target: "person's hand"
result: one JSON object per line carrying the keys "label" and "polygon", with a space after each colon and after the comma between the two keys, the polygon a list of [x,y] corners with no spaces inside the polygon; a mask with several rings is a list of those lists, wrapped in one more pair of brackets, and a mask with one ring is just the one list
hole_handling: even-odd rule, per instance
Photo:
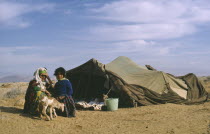
{"label": "person's hand", "polygon": [[51,93],[47,91],[45,93],[48,95],[46,96],[51,96]]}
{"label": "person's hand", "polygon": [[46,96],[51,96],[50,92],[46,90],[45,93],[48,95]]}
{"label": "person's hand", "polygon": [[49,97],[52,95],[48,92],[47,95]]}
{"label": "person's hand", "polygon": [[48,74],[46,74],[46,78],[51,81],[50,78]]}
{"label": "person's hand", "polygon": [[65,97],[66,96],[59,96],[59,100],[63,100]]}

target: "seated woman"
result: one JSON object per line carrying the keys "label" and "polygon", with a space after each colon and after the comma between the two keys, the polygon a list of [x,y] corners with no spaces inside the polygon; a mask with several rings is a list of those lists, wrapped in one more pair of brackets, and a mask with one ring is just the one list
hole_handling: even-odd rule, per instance
{"label": "seated woman", "polygon": [[51,96],[51,95],[48,90],[50,87],[51,89],[52,82],[49,76],[48,77],[47,69],[45,68],[39,68],[35,71],[34,75],[34,79],[30,81],[29,85],[26,92],[25,99],[24,109],[24,113],[36,114],[38,109],[38,101],[41,96],[46,95]]}
{"label": "seated woman", "polygon": [[54,89],[55,91],[55,96],[57,100],[63,103],[64,103],[65,107],[65,116],[68,117],[74,117],[76,116],[75,113],[76,110],[73,98],[72,97],[73,91],[72,86],[69,80],[65,78],[66,72],[64,68],[62,67],[56,69],[54,74],[56,77],[58,81],[55,85]]}

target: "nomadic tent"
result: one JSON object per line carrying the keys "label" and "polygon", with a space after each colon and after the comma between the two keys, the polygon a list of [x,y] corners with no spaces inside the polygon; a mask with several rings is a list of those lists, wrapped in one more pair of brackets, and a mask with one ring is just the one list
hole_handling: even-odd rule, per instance
{"label": "nomadic tent", "polygon": [[165,73],[161,71],[149,70],[145,67],[140,66],[135,63],[126,57],[121,56],[113,61],[107,64],[103,64],[94,59],[92,59],[81,65],[71,70],[67,71],[67,77],[72,83],[74,91],[73,97],[77,100],[85,99],[88,100],[95,98],[102,97],[102,94],[108,94],[109,97],[115,97],[119,98],[119,107],[131,107],[137,104],[140,106],[146,105],[159,104],[171,103],[182,104],[189,104],[200,103],[206,101],[208,97],[208,95],[203,86],[199,81],[197,77],[193,74],[189,74],[180,77],[176,77],[170,74]]}

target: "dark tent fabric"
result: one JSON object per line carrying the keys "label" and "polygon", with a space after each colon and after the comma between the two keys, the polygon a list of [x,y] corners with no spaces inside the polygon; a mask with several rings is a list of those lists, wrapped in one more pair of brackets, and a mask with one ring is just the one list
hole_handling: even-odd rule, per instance
{"label": "dark tent fabric", "polygon": [[66,77],[72,82],[73,87],[74,91],[73,95],[75,99],[89,99],[99,97],[97,96],[101,93],[100,92],[104,87],[104,83],[107,78],[106,77],[104,66],[104,65],[100,63],[97,60],[93,59],[92,59],[87,62],[74,69],[67,71]]}
{"label": "dark tent fabric", "polygon": [[203,102],[207,100],[208,95],[205,89],[194,74],[189,74],[184,76],[178,77],[159,71],[153,70],[149,70],[145,67],[140,66],[135,63],[126,57],[121,56],[116,59],[108,64],[103,64],[94,59],[92,59],[85,63],[71,70],[67,71],[67,77],[72,83],[74,91],[73,97],[77,100],[88,100],[96,98],[102,97],[102,94],[108,94],[109,97],[115,97],[119,98],[119,107],[133,107],[136,103],[140,106],[150,105],[157,104],[174,103],[179,104],[190,104],[199,103]]}

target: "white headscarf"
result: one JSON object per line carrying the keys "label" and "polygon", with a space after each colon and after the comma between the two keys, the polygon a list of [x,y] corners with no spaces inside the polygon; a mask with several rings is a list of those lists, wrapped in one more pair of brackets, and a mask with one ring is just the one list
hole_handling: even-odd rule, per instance
{"label": "white headscarf", "polygon": [[34,79],[35,79],[37,83],[39,83],[38,87],[42,88],[41,89],[41,91],[45,91],[46,90],[46,86],[44,85],[46,85],[46,81],[44,82],[42,81],[39,75],[39,73],[40,69],[42,71],[46,71],[47,73],[47,69],[45,68],[40,67],[40,68],[37,69],[34,73]]}

